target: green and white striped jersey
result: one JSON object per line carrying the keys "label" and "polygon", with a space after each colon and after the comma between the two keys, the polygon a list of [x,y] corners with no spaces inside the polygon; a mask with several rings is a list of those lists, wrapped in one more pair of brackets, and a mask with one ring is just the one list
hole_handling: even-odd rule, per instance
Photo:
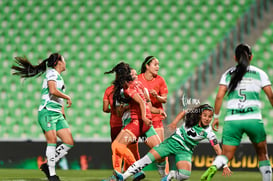
{"label": "green and white striped jersey", "polygon": [[39,111],[46,107],[46,109],[51,110],[49,111],[61,112],[61,109],[63,105],[63,98],[57,97],[51,94],[50,94],[48,86],[48,81],[53,80],[51,81],[56,81],[56,85],[58,90],[63,93],[65,92],[65,88],[63,79],[59,73],[54,69],[48,69],[46,72],[43,82],[42,86],[41,99],[39,109]]}
{"label": "green and white striped jersey", "polygon": [[[260,92],[262,88],[268,85],[272,85],[266,73],[260,69],[254,66],[249,66],[247,72],[242,79],[238,84],[234,91],[229,94],[227,102],[227,110],[226,114],[225,121],[235,120],[256,119],[262,119],[261,113],[261,109]],[[225,72],[222,76],[219,84],[222,85],[228,86],[230,82],[232,73],[235,69],[235,67],[232,67]]]}
{"label": "green and white striped jersey", "polygon": [[215,134],[212,130],[211,126],[209,126],[206,128],[200,127],[198,124],[192,127],[188,128],[185,127],[185,125],[184,123],[181,127],[176,129],[176,131],[171,137],[177,141],[188,151],[192,153],[194,149],[199,143],[201,141],[205,139],[210,140],[208,141],[213,142],[213,140],[217,140],[217,138]]}

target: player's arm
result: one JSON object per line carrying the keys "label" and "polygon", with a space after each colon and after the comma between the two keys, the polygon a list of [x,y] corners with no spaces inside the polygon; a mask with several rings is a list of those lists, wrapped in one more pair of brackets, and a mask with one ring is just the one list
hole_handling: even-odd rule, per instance
{"label": "player's arm", "polygon": [[67,101],[68,106],[66,107],[70,107],[72,104],[72,102],[70,96],[67,95],[58,90],[56,85],[56,81],[52,80],[49,80],[48,83],[49,90],[50,94],[52,94],[53,95],[67,100]]}
{"label": "player's arm", "polygon": [[226,93],[227,89],[226,85],[220,85],[218,91],[217,95],[216,96],[214,108],[215,109],[214,116],[214,120],[212,124],[212,128],[214,131],[218,131],[219,125],[219,118],[220,110],[222,105],[223,99]]}
{"label": "player's arm", "polygon": [[267,96],[268,100],[270,101],[272,108],[273,106],[273,94],[272,90],[271,85],[268,85],[264,87],[263,86],[263,90]]}
{"label": "player's arm", "polygon": [[139,94],[136,93],[132,95],[132,99],[139,104],[141,113],[141,117],[145,124],[149,126],[153,125],[152,124],[152,121],[147,118],[146,115],[146,107],[145,103],[142,99]]}
{"label": "player's arm", "polygon": [[170,131],[174,131],[177,127],[177,125],[184,117],[186,113],[186,111],[184,110],[180,112],[179,112],[175,118],[168,126],[168,127]]}
{"label": "player's arm", "polygon": [[109,100],[103,100],[103,112],[108,113],[110,113],[111,109],[109,105],[110,105],[110,104]]}

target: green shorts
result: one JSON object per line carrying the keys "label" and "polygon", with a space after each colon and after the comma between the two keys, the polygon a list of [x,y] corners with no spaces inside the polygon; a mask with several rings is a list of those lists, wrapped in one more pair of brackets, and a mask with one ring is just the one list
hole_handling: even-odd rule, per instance
{"label": "green shorts", "polygon": [[224,123],[222,136],[224,146],[225,145],[239,146],[242,138],[242,136],[245,132],[253,144],[254,143],[258,143],[263,141],[266,140],[266,133],[264,127],[263,120],[253,119],[251,120],[239,120],[225,121]]}
{"label": "green shorts", "polygon": [[67,122],[64,118],[62,114],[62,113],[51,111],[50,111],[46,109],[42,109],[42,110],[38,112],[38,120],[41,127],[43,131],[47,131],[46,132],[51,130],[55,130],[57,131],[65,128],[69,128],[69,126]]}
{"label": "green shorts", "polygon": [[157,146],[153,147],[153,148],[160,156],[162,158],[166,157],[170,155],[174,155],[176,163],[180,161],[186,161],[191,162],[192,158],[192,152],[187,151],[180,143],[171,137],[170,137],[166,139],[161,143]]}

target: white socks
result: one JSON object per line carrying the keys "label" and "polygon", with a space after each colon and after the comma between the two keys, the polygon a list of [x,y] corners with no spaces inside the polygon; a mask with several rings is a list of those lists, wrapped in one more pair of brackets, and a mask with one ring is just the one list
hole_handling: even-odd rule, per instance
{"label": "white socks", "polygon": [[127,170],[123,175],[124,180],[126,179],[132,175],[133,175],[139,172],[140,171],[146,166],[152,163],[151,159],[146,155],[144,157],[137,161],[127,169]]}
{"label": "white socks", "polygon": [[56,150],[56,144],[48,144],[46,150],[47,163],[48,165],[50,176],[56,175],[55,166],[56,166],[56,162],[58,162],[61,158],[67,154],[68,150],[69,150],[74,146],[72,145],[64,144],[64,143],[60,145],[59,145]]}
{"label": "white socks", "polygon": [[72,145],[68,145],[63,143],[64,144],[59,145],[56,149],[55,156],[55,162],[58,162],[61,158],[67,154],[68,150],[69,150],[73,147]]}
{"label": "white socks", "polygon": [[48,144],[46,150],[47,163],[48,165],[50,176],[56,175],[55,166],[56,165],[55,158],[56,144]]}
{"label": "white socks", "polygon": [[262,175],[263,181],[272,181],[272,171],[271,164],[269,160],[265,160],[263,161],[259,161],[259,169]]}

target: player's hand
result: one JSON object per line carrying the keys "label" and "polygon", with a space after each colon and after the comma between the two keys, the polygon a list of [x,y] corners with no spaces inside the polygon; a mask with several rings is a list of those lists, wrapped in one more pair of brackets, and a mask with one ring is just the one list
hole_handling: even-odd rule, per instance
{"label": "player's hand", "polygon": [[165,119],[167,116],[166,112],[163,110],[159,109],[159,113],[162,117],[162,119]]}
{"label": "player's hand", "polygon": [[212,124],[212,128],[214,131],[218,131],[219,127],[219,118],[214,118],[214,120]]}
{"label": "player's hand", "polygon": [[153,97],[157,97],[158,96],[157,92],[153,89],[151,91],[150,89],[150,93]]}
{"label": "player's hand", "polygon": [[152,120],[148,119],[149,118],[144,118],[143,120],[146,125],[150,127],[151,125],[152,127]]}
{"label": "player's hand", "polygon": [[230,167],[226,167],[222,169],[224,170],[223,171],[222,176],[231,176],[232,175],[232,171],[228,168]]}
{"label": "player's hand", "polygon": [[68,95],[67,102],[67,108],[71,107],[72,103],[72,101],[70,97]]}
{"label": "player's hand", "polygon": [[167,125],[168,130],[172,132],[174,132],[177,128],[176,124],[170,123],[171,124]]}

